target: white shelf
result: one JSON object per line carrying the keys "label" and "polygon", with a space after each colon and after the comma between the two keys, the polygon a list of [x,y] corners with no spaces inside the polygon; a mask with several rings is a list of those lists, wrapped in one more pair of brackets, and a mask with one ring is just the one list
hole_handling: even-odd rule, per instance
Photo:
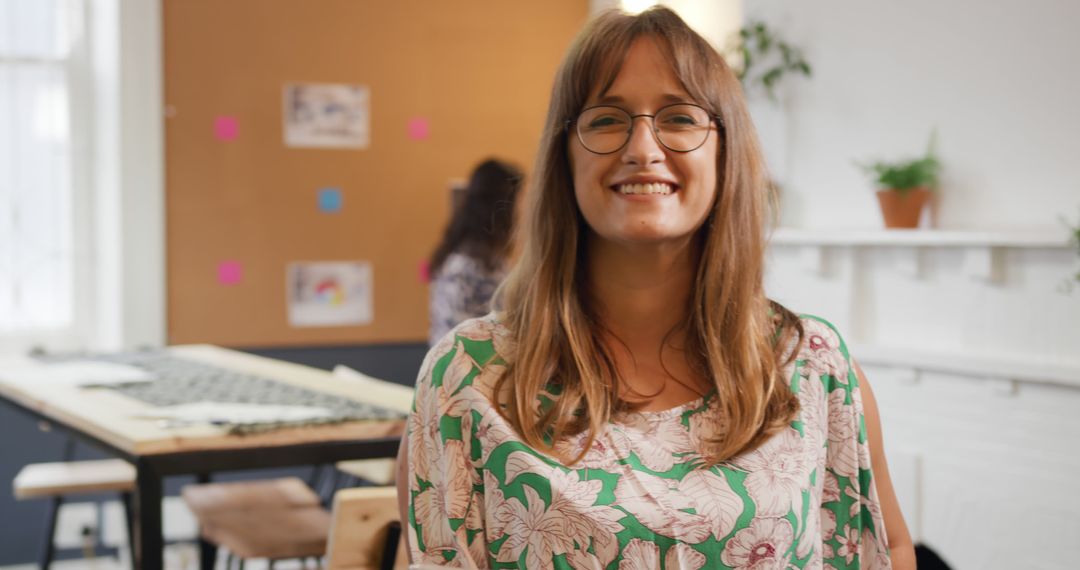
{"label": "white shelf", "polygon": [[[1030,358],[987,356],[982,355],[888,347],[869,344],[852,346],[851,353],[856,360],[867,365],[910,369],[918,371],[941,372],[1001,381],[1011,384],[1020,382],[1080,388],[1080,364],[1061,362],[1046,362],[1044,358],[1036,361]],[[1007,390],[1014,391],[1016,386],[1008,386]]]}
{"label": "white shelf", "polygon": [[960,249],[963,253],[963,271],[975,280],[991,282],[1002,279],[1000,252],[1006,249],[1040,249],[1063,250],[1074,247],[1067,230],[1056,231],[981,231],[914,229],[820,230],[781,228],[772,233],[770,244],[774,247],[801,249],[802,266],[811,273],[824,274],[826,265],[826,253],[829,249],[871,247],[887,247],[894,250],[895,262],[902,272],[915,277],[920,277],[921,251],[929,249]]}
{"label": "white shelf", "polygon": [[1005,248],[1045,248],[1050,249],[1067,248],[1072,245],[1067,230],[1055,231],[981,231],[914,229],[822,230],[779,228],[772,234],[771,243],[775,245],[794,246],[896,246],[919,247],[982,247]]}

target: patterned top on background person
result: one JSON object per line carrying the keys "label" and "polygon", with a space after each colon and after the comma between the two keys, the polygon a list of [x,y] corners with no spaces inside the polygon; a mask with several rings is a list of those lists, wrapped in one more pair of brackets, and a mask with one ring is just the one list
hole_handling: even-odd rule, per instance
{"label": "patterned top on background person", "polygon": [[[506,330],[493,315],[463,323],[429,352],[419,375],[414,408],[409,423],[409,534],[415,562],[471,568],[686,569],[890,568],[884,524],[872,473],[858,380],[844,342],[830,324],[814,317],[802,317],[806,335],[796,360],[784,371],[800,401],[800,413],[790,426],[754,450],[709,467],[701,456],[702,442],[720,429],[716,393],[665,411],[620,413],[578,463],[571,466],[525,445],[493,407],[493,385],[514,351]],[[555,448],[564,456],[576,457],[586,439],[583,434],[558,441]],[[542,408],[559,396],[553,385],[536,402]]]}
{"label": "patterned top on background person", "polygon": [[491,310],[490,303],[495,291],[505,276],[504,268],[489,269],[485,263],[470,256],[460,253],[451,253],[446,258],[442,266],[432,278],[430,293],[430,315],[429,346],[433,346],[448,332],[463,321],[485,315]]}

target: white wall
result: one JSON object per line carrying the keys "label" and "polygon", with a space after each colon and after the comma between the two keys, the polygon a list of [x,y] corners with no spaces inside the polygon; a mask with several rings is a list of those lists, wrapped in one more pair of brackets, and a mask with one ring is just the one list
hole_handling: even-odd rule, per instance
{"label": "white wall", "polygon": [[851,161],[916,155],[922,152],[933,128],[939,131],[939,148],[945,169],[938,216],[941,228],[1059,228],[1058,215],[1076,217],[1080,205],[1080,178],[1073,169],[1080,144],[1080,77],[1075,60],[1080,50],[1080,38],[1073,29],[1080,18],[1080,3],[1055,0],[910,0],[903,2],[879,0],[756,0],[744,3],[747,18],[761,18],[778,28],[789,41],[802,47],[815,72],[811,79],[790,82],[783,101],[787,134],[781,145],[786,152],[786,164],[774,164],[786,191],[785,223],[802,228],[877,227],[880,218],[867,180]]}
{"label": "white wall", "polygon": [[93,95],[85,108],[93,112],[92,168],[93,188],[92,282],[79,285],[94,292],[92,313],[83,347],[95,350],[131,349],[139,346],[160,346],[165,343],[164,130],[163,126],[161,0],[97,0],[88,2],[91,20],[90,38],[93,61]]}
{"label": "white wall", "polygon": [[[1080,285],[1064,287],[1080,266],[1074,247],[1001,248],[995,279],[974,279],[965,268],[969,247],[839,246],[823,250],[824,263],[806,246],[786,244],[772,247],[767,292],[796,311],[815,313],[836,322],[865,367],[878,398],[894,480],[912,532],[960,569],[1073,568],[1080,555],[1080,497],[1073,489],[1080,462]],[[812,2],[757,0],[745,3],[747,18],[762,18],[803,49],[814,70],[813,78],[788,82],[778,107],[756,100],[752,106],[773,170],[784,187],[782,221],[787,226],[828,230],[881,227],[880,216],[868,181],[852,161],[918,155],[936,126],[945,170],[936,217],[939,228],[988,230],[1035,229],[1067,236],[1058,216],[1068,216],[1075,224],[1080,201],[1080,178],[1073,170],[1080,147],[1080,74],[1074,66],[1080,39],[1071,29],[1080,19],[1080,3],[1048,1],[816,0]]]}
{"label": "white wall", "polygon": [[1080,556],[1080,495],[1075,492],[1076,473],[1080,472],[1080,453],[1076,452],[1080,434],[1076,411],[1080,406],[1080,390],[1027,384],[1015,392],[1000,390],[1000,385],[961,375],[923,374],[919,381],[913,381],[909,370],[866,367],[882,414],[889,462],[911,531],[941,554],[952,567],[959,570],[1074,569]]}

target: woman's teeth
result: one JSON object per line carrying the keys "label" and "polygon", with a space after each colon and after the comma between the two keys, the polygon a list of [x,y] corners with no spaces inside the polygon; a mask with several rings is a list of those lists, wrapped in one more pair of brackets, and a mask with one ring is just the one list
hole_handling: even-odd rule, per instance
{"label": "woman's teeth", "polygon": [[616,188],[620,193],[625,195],[670,194],[673,192],[672,186],[665,183],[651,183],[647,184],[626,184],[620,185]]}

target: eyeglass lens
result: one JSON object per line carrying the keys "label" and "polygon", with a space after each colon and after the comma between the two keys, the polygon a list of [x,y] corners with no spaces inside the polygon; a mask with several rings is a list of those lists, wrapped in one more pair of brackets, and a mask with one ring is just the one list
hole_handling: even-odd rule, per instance
{"label": "eyeglass lens", "polygon": [[[662,107],[651,118],[653,130],[662,145],[673,151],[684,152],[695,150],[705,142],[711,126],[711,117],[705,109],[691,104],[678,104]],[[603,154],[615,152],[624,146],[629,139],[632,131],[634,118],[626,111],[620,108],[611,106],[598,106],[584,110],[577,120],[577,133],[582,144],[591,152]]]}

